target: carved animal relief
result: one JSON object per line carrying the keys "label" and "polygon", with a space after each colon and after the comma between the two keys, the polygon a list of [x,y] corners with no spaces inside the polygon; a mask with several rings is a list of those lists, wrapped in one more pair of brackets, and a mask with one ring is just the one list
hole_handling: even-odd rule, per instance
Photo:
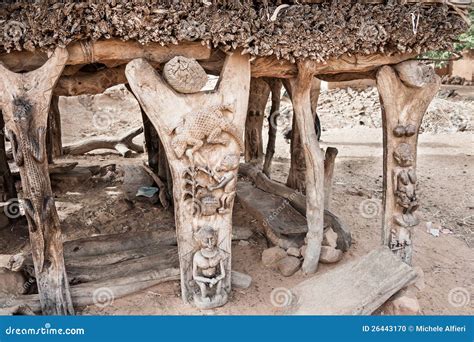
{"label": "carved animal relief", "polygon": [[173,192],[180,261],[182,295],[184,300],[204,309],[214,308],[226,304],[230,291],[232,211],[235,195],[238,167],[243,146],[242,137],[247,107],[250,76],[250,66],[247,57],[236,53],[227,57],[220,79],[218,87],[215,91],[190,94],[178,94],[179,90],[156,74],[154,69],[144,60],[134,60],[126,67],[126,75],[132,89],[150,120],[157,130],[166,152],[173,177]]}

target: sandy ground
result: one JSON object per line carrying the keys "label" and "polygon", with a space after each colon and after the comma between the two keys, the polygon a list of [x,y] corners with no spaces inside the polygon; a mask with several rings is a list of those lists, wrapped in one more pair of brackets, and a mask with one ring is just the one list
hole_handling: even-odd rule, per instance
{"label": "sandy ground", "polygon": [[[456,308],[448,300],[450,291],[460,287],[466,289],[472,295],[474,291],[474,255],[473,248],[474,204],[472,195],[473,173],[473,133],[470,131],[438,134],[425,133],[420,136],[418,167],[420,208],[418,212],[423,223],[415,234],[414,265],[423,268],[426,288],[418,294],[423,314],[474,314],[472,303]],[[367,253],[380,244],[381,211],[372,218],[363,218],[360,207],[364,200],[373,199],[381,208],[382,186],[382,142],[381,129],[365,127],[331,128],[323,132],[322,147],[333,146],[339,149],[336,165],[333,195],[331,208],[352,231],[353,245],[339,264],[321,265],[316,276]],[[215,310],[201,311],[183,304],[181,300],[179,282],[172,282],[159,285],[139,293],[115,300],[107,307],[90,306],[78,309],[81,314],[127,315],[166,314],[178,315],[249,314],[274,314],[278,309],[272,304],[271,293],[276,288],[290,288],[306,278],[300,271],[288,278],[260,264],[261,252],[267,247],[266,240],[256,232],[247,246],[233,242],[233,269],[249,274],[254,279],[251,287],[245,290],[233,290],[228,304]],[[120,175],[114,180],[95,179],[83,184],[56,189],[57,203],[65,240],[93,235],[145,230],[162,230],[173,229],[173,213],[147,203],[138,202],[133,210],[122,200]],[[123,96],[101,99],[101,106],[106,107],[115,101],[121,102],[99,119],[96,111],[88,111],[86,106],[61,102],[67,110],[63,116],[63,134],[66,143],[90,136],[122,132],[140,123],[140,116],[128,93]],[[1,253],[15,253],[27,247],[27,230],[18,225],[2,231],[0,245]],[[141,164],[145,155],[136,155],[129,160],[110,153],[99,153],[94,155],[77,158],[62,158],[68,160],[78,160],[81,165],[116,163],[119,169],[122,164]],[[279,133],[272,177],[284,182],[289,166],[289,146]],[[237,202],[234,207],[234,225],[249,226],[257,232],[257,226]],[[438,238],[426,232],[426,221],[446,229]]]}

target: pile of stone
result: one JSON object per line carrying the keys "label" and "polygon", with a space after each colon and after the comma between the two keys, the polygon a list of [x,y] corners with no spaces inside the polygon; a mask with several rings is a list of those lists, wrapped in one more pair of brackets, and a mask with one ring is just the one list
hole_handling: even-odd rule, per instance
{"label": "pile of stone", "polygon": [[[263,251],[262,256],[262,262],[264,266],[274,269],[281,273],[283,276],[288,277],[294,275],[301,267],[304,257],[306,249],[306,244],[299,248],[295,247],[291,247],[286,250],[277,246],[269,248]],[[330,228],[325,231],[320,256],[320,262],[326,264],[335,263],[341,260],[343,256],[343,251],[336,248],[337,234]]]}

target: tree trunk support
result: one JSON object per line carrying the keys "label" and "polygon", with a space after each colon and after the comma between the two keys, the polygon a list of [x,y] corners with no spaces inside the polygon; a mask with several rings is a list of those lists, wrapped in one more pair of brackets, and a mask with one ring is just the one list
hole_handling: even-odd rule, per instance
{"label": "tree trunk support", "polygon": [[245,126],[245,161],[261,165],[263,158],[263,142],[262,131],[266,105],[270,94],[270,86],[261,78],[252,78],[250,84],[250,92],[247,116]]}
{"label": "tree trunk support", "polygon": [[50,164],[53,163],[55,157],[58,157],[62,155],[62,142],[61,123],[59,107],[59,96],[53,95],[51,99],[50,107],[48,117],[47,135],[46,136],[48,161]]}
{"label": "tree trunk support", "polygon": [[[287,180],[287,185],[292,188],[305,194],[305,181],[306,167],[304,153],[301,141],[301,135],[299,127],[297,125],[297,120],[293,119],[291,137],[291,146],[290,144],[291,157],[290,168]],[[320,93],[320,81],[314,77],[311,84],[310,96],[312,115],[313,113],[313,118],[316,118],[317,105]],[[291,81],[284,80],[283,83],[291,99],[293,95],[293,86]],[[316,133],[316,125],[312,128]]]}
{"label": "tree trunk support", "polygon": [[64,262],[62,240],[59,219],[56,209],[50,183],[45,145],[49,106],[53,89],[61,73],[68,58],[67,50],[58,47],[49,60],[39,69],[23,74],[17,74],[12,72],[0,65],[0,99],[6,128],[13,146],[12,150],[14,158],[20,170],[23,192],[23,204],[28,222],[31,246],[41,305],[43,314],[50,315],[65,315],[74,313]]}
{"label": "tree trunk support", "polygon": [[308,225],[307,242],[307,246],[302,267],[303,273],[308,274],[315,273],[317,269],[320,255],[323,236],[324,196],[324,155],[321,150],[314,126],[313,104],[311,98],[311,91],[314,79],[314,75],[310,69],[312,62],[306,61],[298,62],[298,75],[296,79],[291,80],[292,96],[293,107],[296,124],[300,131],[301,142],[306,168],[305,178],[306,198],[306,209]]}
{"label": "tree trunk support", "polygon": [[[172,173],[175,216],[181,274],[182,299],[186,302],[193,302],[197,307],[205,309],[224,305],[227,301],[231,286],[231,255],[232,213],[240,154],[243,148],[242,136],[247,110],[250,81],[250,65],[248,56],[236,52],[227,57],[217,89],[212,92],[199,92],[192,94],[180,94],[170,87],[148,62],[142,59],[134,60],[127,65],[126,76],[131,87],[140,104],[157,130],[163,144]],[[214,267],[209,267],[210,258],[211,253]]]}
{"label": "tree trunk support", "polygon": [[[15,214],[13,216],[16,216],[17,212],[17,194],[15,186],[15,182],[13,177],[7,160],[7,156],[5,146],[4,124],[3,115],[0,109],[0,201],[6,203],[7,208],[0,208],[0,210],[4,210],[4,212]],[[6,215],[10,221],[13,217],[9,217],[13,215]],[[4,215],[1,212],[0,215]]]}
{"label": "tree trunk support", "polygon": [[417,182],[416,175],[417,148],[418,132],[425,112],[440,86],[440,79],[431,68],[416,61],[407,61],[393,67],[385,66],[377,72],[377,84],[382,106],[383,132],[383,175],[383,204],[384,212],[383,216],[382,235],[383,244],[389,246],[391,250],[402,258],[406,263],[411,264],[413,249],[413,232],[419,222],[414,213],[419,205],[416,193]]}

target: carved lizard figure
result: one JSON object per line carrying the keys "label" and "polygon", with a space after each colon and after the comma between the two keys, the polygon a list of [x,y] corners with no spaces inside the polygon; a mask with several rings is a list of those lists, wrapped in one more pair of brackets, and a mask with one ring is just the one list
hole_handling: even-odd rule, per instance
{"label": "carved lizard figure", "polygon": [[238,143],[240,150],[243,150],[243,143],[237,128],[230,120],[226,118],[223,112],[226,111],[234,112],[230,106],[214,106],[216,107],[207,108],[201,111],[185,116],[181,124],[176,127],[173,131],[176,135],[172,138],[171,145],[177,157],[181,158],[185,153],[193,165],[193,153],[200,149],[203,145],[206,138],[207,143],[227,145],[229,141],[220,135],[224,132],[230,134]]}
{"label": "carved lizard figure", "polygon": [[[16,98],[13,103],[13,118],[18,131],[18,136],[11,130],[8,132],[11,140],[14,159],[18,166],[23,168],[28,175],[25,179],[28,180],[24,190],[25,195],[24,202],[24,210],[31,227],[32,233],[39,235],[39,239],[42,243],[44,248],[43,230],[45,225],[51,216],[51,211],[54,206],[54,200],[52,196],[48,195],[48,186],[42,168],[42,164],[45,158],[44,144],[46,129],[43,127],[36,128],[36,132],[31,128],[32,116],[32,107],[28,100],[21,98]],[[43,269],[44,260],[41,260],[39,269]]]}

